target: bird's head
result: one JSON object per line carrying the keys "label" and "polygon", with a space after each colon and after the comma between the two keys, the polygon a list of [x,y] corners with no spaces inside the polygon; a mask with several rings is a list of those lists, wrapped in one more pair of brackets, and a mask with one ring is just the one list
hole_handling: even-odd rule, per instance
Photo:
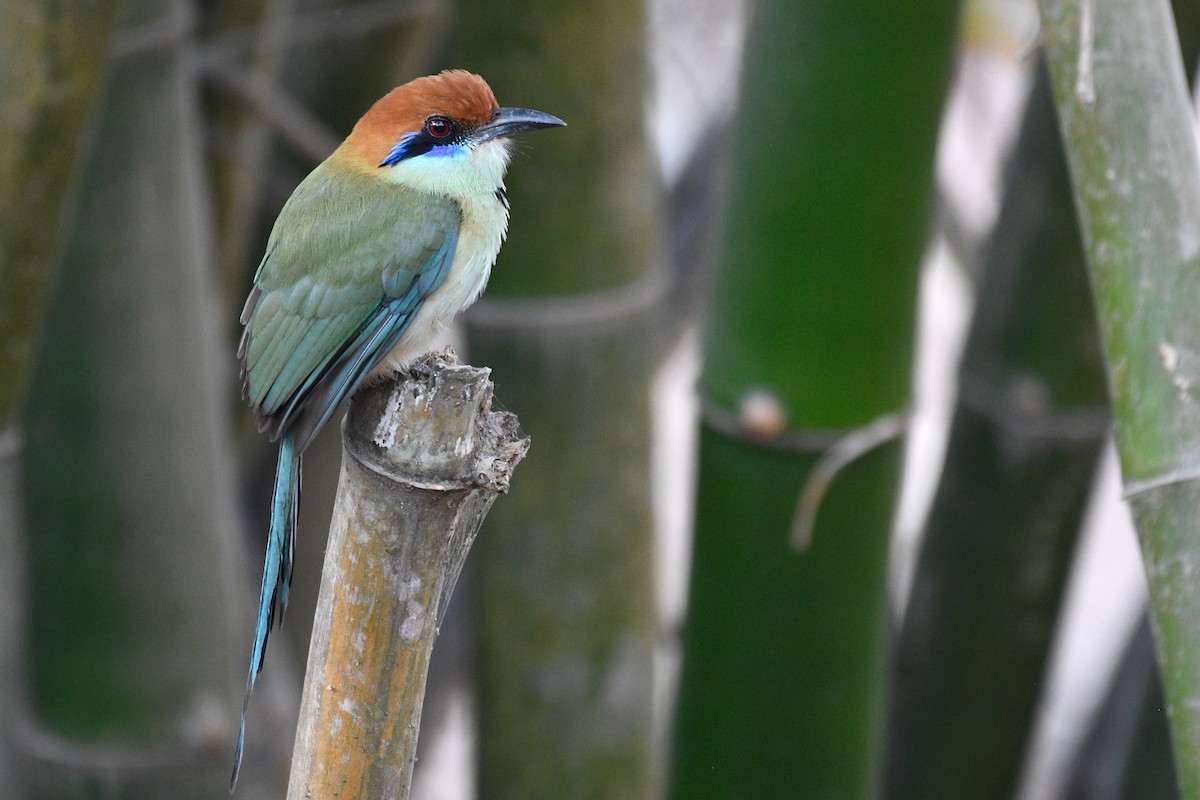
{"label": "bird's head", "polygon": [[370,171],[383,179],[424,191],[464,198],[494,193],[501,184],[509,155],[507,136],[520,131],[566,124],[550,114],[527,109],[499,107],[491,88],[480,76],[461,70],[449,70],[400,85],[376,102],[356,125],[342,147],[357,169]]}

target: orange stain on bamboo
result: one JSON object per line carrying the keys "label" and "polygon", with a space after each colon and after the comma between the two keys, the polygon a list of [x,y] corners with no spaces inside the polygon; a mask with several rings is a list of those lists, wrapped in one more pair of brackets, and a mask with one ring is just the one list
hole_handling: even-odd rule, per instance
{"label": "orange stain on bamboo", "polygon": [[[316,798],[384,798],[399,787],[373,785],[383,779],[374,764],[392,762],[414,752],[420,704],[433,637],[424,627],[434,625],[429,611],[436,598],[431,588],[414,580],[408,587],[397,586],[385,541],[347,531],[350,546],[341,550],[331,612],[340,622],[331,629],[327,651],[322,654],[325,666],[316,730],[320,731],[305,784],[309,796]],[[406,622],[418,614],[420,632],[409,636]],[[411,779],[411,762],[405,770],[407,780]]]}

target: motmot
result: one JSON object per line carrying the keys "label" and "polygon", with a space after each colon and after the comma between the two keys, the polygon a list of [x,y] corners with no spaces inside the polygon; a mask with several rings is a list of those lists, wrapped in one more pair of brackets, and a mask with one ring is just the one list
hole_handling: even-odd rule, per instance
{"label": "motmot", "polygon": [[510,155],[510,135],[525,130],[566,125],[560,118],[538,111],[500,106],[483,78],[459,69],[409,81],[389,92],[368,109],[338,148],[300,183],[278,214],[240,318],[243,330],[238,350],[243,395],[256,415],[258,427],[280,443],[252,650],[230,786],[235,787],[244,748],[246,713],[256,678],[262,667],[268,635],[286,610],[294,553],[303,453],[343,401],[364,384],[399,371],[426,351],[439,332],[482,293],[506,233],[510,206],[503,182]]}

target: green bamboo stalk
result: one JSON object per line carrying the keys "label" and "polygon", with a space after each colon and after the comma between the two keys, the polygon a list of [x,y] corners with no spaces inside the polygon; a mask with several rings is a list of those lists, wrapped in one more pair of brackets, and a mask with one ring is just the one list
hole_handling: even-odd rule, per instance
{"label": "green bamboo stalk", "polygon": [[[27,709],[16,720],[21,789],[36,797],[225,797],[244,655],[240,627],[249,622],[249,595],[243,591],[226,399],[233,390],[227,353],[220,343],[217,296],[213,282],[196,84],[185,53],[189,6],[180,0],[142,0],[127,6],[103,109],[88,154],[59,284],[47,311],[26,420],[28,607]],[[253,744],[247,797],[260,796],[280,764],[281,748],[265,735]]]}
{"label": "green bamboo stalk", "polygon": [[1095,470],[1110,428],[1103,359],[1048,74],[1039,68],[1007,175],[1005,198],[983,261],[978,303],[959,371],[959,392],[939,489],[932,505],[895,656],[887,786],[890,798],[1006,800],[1014,795],[1031,731],[1061,598]]}
{"label": "green bamboo stalk", "polygon": [[1040,0],[1042,27],[1105,344],[1125,493],[1134,516],[1147,573],[1155,631],[1183,798],[1200,799],[1200,704],[1194,699],[1200,676],[1200,587],[1191,575],[1200,558],[1200,481],[1200,404],[1196,403],[1199,329],[1194,300],[1200,293],[1200,161],[1195,148],[1192,110],[1169,4],[1164,0],[1131,4],[1105,0]]}
{"label": "green bamboo stalk", "polygon": [[715,283],[701,388],[703,400],[695,546],[670,791],[673,798],[786,797],[874,798],[878,781],[887,632],[886,575],[889,524],[901,449],[895,441],[877,448],[838,473],[816,517],[815,538],[803,553],[789,548],[789,530],[801,485],[824,450],[852,431],[906,408],[917,273],[928,225],[934,144],[951,61],[957,3],[881,4],[835,0],[764,0],[756,4],[746,47],[742,100],[734,119],[732,179],[729,218]]}
{"label": "green bamboo stalk", "polygon": [[22,645],[23,587],[21,540],[26,536],[20,496],[22,434],[17,423],[28,380],[44,299],[57,273],[72,177],[78,169],[80,149],[100,86],[117,4],[67,1],[59,3],[0,2],[0,163],[0,674],[8,676],[0,688],[0,771],[0,786],[15,786],[12,758],[12,721],[17,717],[24,672]]}
{"label": "green bamboo stalk", "polygon": [[39,3],[6,0],[0,4],[0,132],[0,390],[0,431],[12,424],[20,395],[25,385],[37,322],[61,246],[65,199],[94,98],[99,89],[117,4],[79,0]]}
{"label": "green bamboo stalk", "polygon": [[[1165,697],[1148,612],[1132,634],[1102,704],[1095,714],[1076,755],[1063,796],[1065,800],[1177,800],[1180,796],[1167,718]],[[1194,89],[1197,63],[1200,59],[1200,4],[1194,0],[1175,0],[1172,6],[1189,85]]]}
{"label": "green bamboo stalk", "polygon": [[515,415],[492,411],[492,387],[488,370],[459,365],[453,357],[437,356],[429,364],[431,375],[397,380],[371,387],[355,396],[343,427],[344,455],[312,641],[288,795],[295,800],[318,797],[348,800],[408,800],[430,657],[440,621],[480,525],[498,494],[507,491],[513,468],[524,457],[530,439],[521,436]]}
{"label": "green bamboo stalk", "polygon": [[475,606],[479,633],[479,790],[482,798],[556,799],[565,797],[644,798],[657,783],[651,737],[655,620],[649,462],[649,383],[657,355],[657,315],[663,276],[658,258],[661,190],[643,131],[647,67],[643,6],[635,0],[598,3],[562,3],[555,0],[491,0],[464,6],[455,24],[454,65],[478,71],[490,82],[502,104],[528,105],[552,112],[569,122],[562,134],[529,142],[537,158],[522,158],[507,181],[512,210],[511,227],[485,297],[466,317],[471,359],[492,366],[496,382],[536,443],[508,500],[491,515],[478,547]]}

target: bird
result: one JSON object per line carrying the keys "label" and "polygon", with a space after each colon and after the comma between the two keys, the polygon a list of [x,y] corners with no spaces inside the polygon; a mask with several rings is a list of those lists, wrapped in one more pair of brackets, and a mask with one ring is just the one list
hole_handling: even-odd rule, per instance
{"label": "bird", "polygon": [[243,397],[256,415],[258,428],[279,445],[256,622],[230,786],[234,791],[242,760],[250,696],[264,660],[267,638],[286,610],[293,563],[303,454],[343,401],[364,385],[400,371],[422,354],[456,314],[472,304],[483,291],[507,231],[510,204],[503,183],[511,152],[510,136],[521,131],[566,125],[560,118],[532,109],[500,107],[485,79],[465,70],[448,70],[401,84],[373,103],[334,152],[297,186],[275,221],[239,320],[243,328],[237,352]]}

